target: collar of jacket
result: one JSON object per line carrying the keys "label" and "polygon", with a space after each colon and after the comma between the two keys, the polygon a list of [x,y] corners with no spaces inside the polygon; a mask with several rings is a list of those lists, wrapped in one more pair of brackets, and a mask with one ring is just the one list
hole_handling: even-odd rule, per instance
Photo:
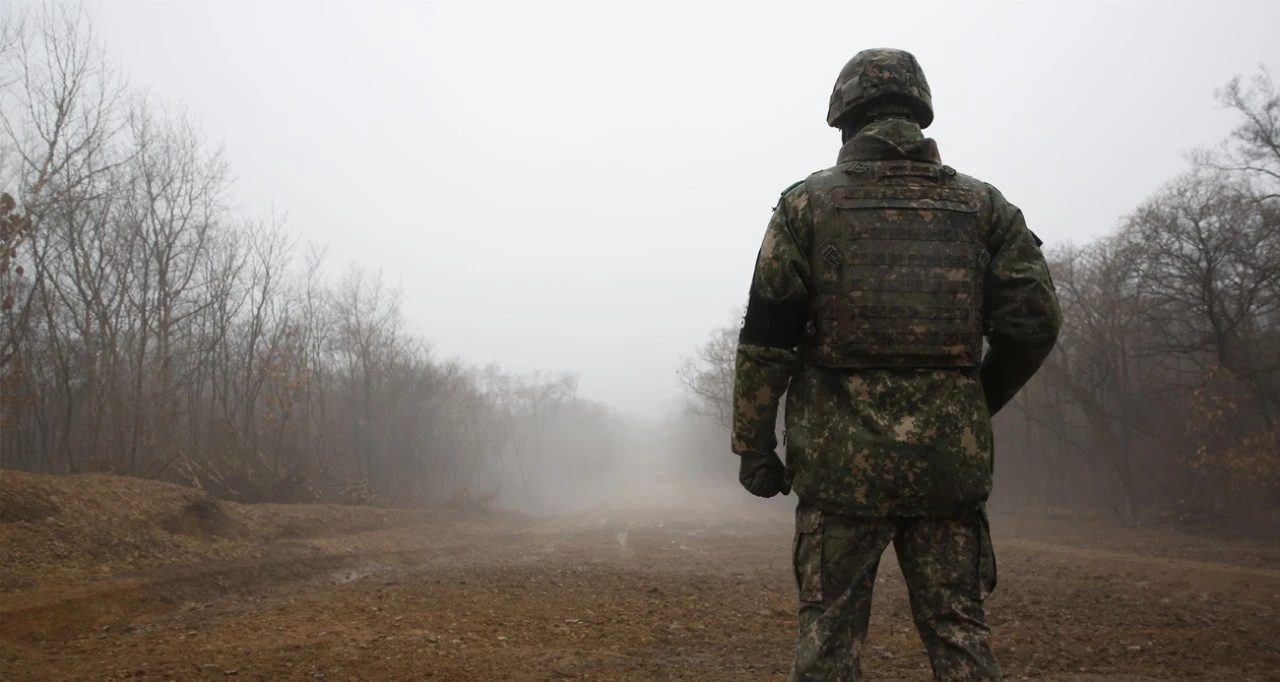
{"label": "collar of jacket", "polygon": [[918,125],[906,119],[891,118],[872,122],[865,126],[840,149],[836,164],[860,161],[896,160],[904,159],[937,164],[941,162],[936,142],[930,138],[926,138]]}

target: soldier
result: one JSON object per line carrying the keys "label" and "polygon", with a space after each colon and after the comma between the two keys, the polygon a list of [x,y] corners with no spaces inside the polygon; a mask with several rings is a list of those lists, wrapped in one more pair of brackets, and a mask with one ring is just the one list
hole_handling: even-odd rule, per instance
{"label": "soldier", "polygon": [[[758,255],[736,357],[732,449],[740,458],[740,483],[761,498],[795,490],[798,499],[793,556],[799,599],[799,633],[790,680],[861,680],[859,656],[868,625],[874,580],[882,552],[892,542],[908,588],[913,617],[938,681],[1002,679],[989,643],[983,602],[997,581],[985,507],[993,482],[992,418],[1036,372],[1055,344],[1061,321],[1057,299],[1040,244],[1020,213],[996,188],[941,164],[937,145],[921,133],[933,120],[930,89],[914,55],[890,48],[857,53],[841,71],[831,97],[827,123],[841,131],[843,144],[835,165],[787,188],[775,208]],[[785,391],[785,466],[776,454],[775,419]]]}

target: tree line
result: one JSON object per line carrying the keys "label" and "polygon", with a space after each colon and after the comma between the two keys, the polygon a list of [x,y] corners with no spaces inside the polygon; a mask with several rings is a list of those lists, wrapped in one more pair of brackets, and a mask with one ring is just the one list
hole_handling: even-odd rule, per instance
{"label": "tree line", "polygon": [[1185,518],[1246,517],[1265,521],[1280,509],[1280,95],[1265,68],[1248,80],[1234,79],[1218,92],[1219,104],[1237,113],[1237,126],[1222,144],[1190,154],[1189,168],[1144,201],[1109,234],[1088,244],[1059,246],[1048,253],[1065,320],[1061,341],[1037,378],[1017,399],[997,432],[1007,454],[998,463],[1018,485],[1009,486],[1010,497],[1030,504],[1103,506],[1130,523],[1157,513]]}
{"label": "tree line", "polygon": [[[1237,114],[1237,126],[1220,145],[1191,153],[1187,170],[1169,181],[1104,236],[1088,243],[1056,245],[1046,252],[1063,310],[1064,324],[1059,343],[1040,373],[996,419],[996,506],[1105,511],[1130,524],[1171,517],[1182,521],[1229,518],[1271,522],[1280,511],[1280,98],[1269,73],[1264,69],[1248,80],[1233,79],[1217,93],[1218,103]],[[680,370],[692,410],[728,428],[737,327],[718,327]]]}
{"label": "tree line", "polygon": [[612,465],[618,458],[617,416],[577,395],[577,378],[568,374],[519,375],[435,359],[427,342],[407,330],[399,293],[377,273],[349,265],[337,278],[328,275],[323,252],[304,245],[278,221],[233,210],[229,162],[182,111],[152,103],[126,84],[80,6],[55,5],[10,11],[0,19],[0,346],[0,467],[46,472],[116,472],[195,484],[229,499],[485,505],[512,495],[528,500],[541,472],[553,466],[574,468],[580,476]]}

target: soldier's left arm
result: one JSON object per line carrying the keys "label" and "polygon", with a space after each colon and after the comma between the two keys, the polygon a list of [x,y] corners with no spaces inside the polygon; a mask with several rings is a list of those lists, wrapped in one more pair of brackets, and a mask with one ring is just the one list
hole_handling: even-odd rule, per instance
{"label": "soldier's left arm", "polygon": [[800,363],[797,348],[803,340],[809,290],[809,264],[797,233],[808,219],[807,196],[802,185],[784,193],[768,225],[756,262],[736,355],[734,384],[732,450],[739,455],[775,452],[776,444],[775,427],[780,400]]}
{"label": "soldier's left arm", "polygon": [[993,187],[988,186],[993,202],[995,228],[992,233],[989,248],[991,255],[985,286],[985,317],[990,326],[988,336],[989,350],[982,363],[980,374],[989,412],[993,415],[1006,405],[1037,371],[1053,349],[1062,323],[1061,313],[1052,279],[1038,239],[1028,227],[1021,211]]}

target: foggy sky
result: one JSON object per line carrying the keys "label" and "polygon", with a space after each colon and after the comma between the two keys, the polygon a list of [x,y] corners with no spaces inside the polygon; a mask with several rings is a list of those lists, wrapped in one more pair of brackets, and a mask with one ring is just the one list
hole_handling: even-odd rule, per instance
{"label": "foggy sky", "polygon": [[679,392],[674,369],[745,298],[754,259],[772,206],[783,187],[833,163],[840,137],[823,122],[832,82],[845,61],[860,49],[887,45],[914,51],[931,82],[937,119],[927,132],[937,139],[945,162],[998,186],[1049,246],[1096,237],[1185,165],[1184,153],[1226,135],[1235,119],[1216,105],[1214,91],[1234,75],[1280,68],[1280,2],[869,3],[865,2],[290,2],[113,0],[92,5],[101,36],[127,76],[157,101],[185,106],[210,140],[222,144],[238,181],[237,204],[251,214],[286,213],[288,229],[328,249],[333,271],[352,261],[376,270],[404,291],[404,309],[415,331],[431,341],[438,356],[526,371],[578,371],[581,394],[628,412],[658,415]]}

